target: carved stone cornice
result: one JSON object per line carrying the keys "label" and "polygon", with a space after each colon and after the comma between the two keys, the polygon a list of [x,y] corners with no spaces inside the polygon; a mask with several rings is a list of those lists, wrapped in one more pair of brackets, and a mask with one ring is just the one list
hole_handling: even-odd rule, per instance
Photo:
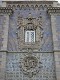
{"label": "carved stone cornice", "polygon": [[10,7],[14,10],[18,9],[21,10],[27,10],[25,9],[31,10],[31,9],[35,10],[38,9],[36,10],[44,9],[42,10],[47,9],[47,7],[53,7],[53,3],[49,4],[51,3],[47,4],[47,3],[44,4],[40,2],[40,4],[36,2],[37,3],[32,2],[34,3],[28,2],[24,3],[24,0],[23,2],[15,3],[7,3],[7,7],[9,7],[10,9]]}
{"label": "carved stone cornice", "polygon": [[11,14],[13,12],[12,8],[4,7],[0,7],[0,13],[7,14]]}
{"label": "carved stone cornice", "polygon": [[52,8],[48,8],[48,12],[49,14],[54,13],[52,14],[60,13],[60,7],[50,7]]}
{"label": "carved stone cornice", "polygon": [[44,1],[40,0],[42,1],[6,1],[7,4],[14,4],[12,3],[16,4],[20,4],[18,3],[24,4],[22,3],[27,4],[25,3],[29,4],[27,3],[32,4],[30,3],[39,4],[52,4],[54,2],[58,2],[56,1]]}

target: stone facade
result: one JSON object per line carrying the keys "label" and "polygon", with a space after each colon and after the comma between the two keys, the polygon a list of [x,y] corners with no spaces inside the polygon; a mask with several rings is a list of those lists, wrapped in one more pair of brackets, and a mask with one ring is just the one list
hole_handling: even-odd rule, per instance
{"label": "stone facade", "polygon": [[[44,1],[9,1],[1,2],[0,7],[0,80],[60,80],[60,47],[60,4],[56,1],[46,1],[42,0]],[[25,30],[35,30],[35,42],[31,43],[25,42]]]}

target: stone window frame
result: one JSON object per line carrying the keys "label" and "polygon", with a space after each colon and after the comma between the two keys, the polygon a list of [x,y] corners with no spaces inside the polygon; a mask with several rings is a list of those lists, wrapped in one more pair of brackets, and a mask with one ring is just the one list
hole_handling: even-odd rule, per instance
{"label": "stone window frame", "polygon": [[[20,16],[18,18],[18,34],[17,32],[18,36],[18,39],[17,37],[18,41],[18,45],[20,50],[25,49],[31,48],[34,49],[39,49],[40,47],[41,40],[42,36],[41,38],[42,34],[42,32],[40,32],[44,30],[42,29],[41,25],[42,27],[42,22],[40,21],[41,19],[40,18],[42,17],[38,17],[38,21],[37,19],[32,17],[30,13],[30,17],[29,14],[27,19],[26,17],[26,19]],[[35,30],[36,35],[36,39],[35,43],[29,43],[29,44],[25,42],[25,32],[23,31],[28,30],[33,30],[31,29]],[[30,27],[28,26],[31,25]],[[30,20],[30,21],[29,22],[29,20]],[[40,25],[40,23],[41,23],[41,24]]]}

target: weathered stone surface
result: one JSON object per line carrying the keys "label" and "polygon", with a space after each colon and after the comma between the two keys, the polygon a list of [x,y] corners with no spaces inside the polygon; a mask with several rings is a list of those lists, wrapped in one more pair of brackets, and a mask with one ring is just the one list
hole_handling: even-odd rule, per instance
{"label": "weathered stone surface", "polygon": [[0,52],[0,80],[4,80],[5,78],[6,65],[6,52]]}
{"label": "weathered stone surface", "polygon": [[[1,6],[0,9],[0,80],[60,80],[60,8],[59,4],[55,1],[5,1],[7,2],[2,2],[0,5]],[[36,40],[35,44],[29,43],[30,44],[26,44],[24,38],[25,40],[25,30],[35,30],[36,34]]]}
{"label": "weathered stone surface", "polygon": [[2,46],[3,46],[2,41],[3,41],[2,34],[3,36],[3,31],[4,27],[3,26],[4,20],[4,16],[0,15],[0,51]]}

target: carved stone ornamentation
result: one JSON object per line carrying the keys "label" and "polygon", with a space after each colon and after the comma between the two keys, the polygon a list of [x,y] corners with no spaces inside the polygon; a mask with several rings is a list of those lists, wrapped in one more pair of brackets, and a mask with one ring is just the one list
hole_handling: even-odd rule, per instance
{"label": "carved stone ornamentation", "polygon": [[[9,8],[12,7],[14,11],[15,9],[19,8],[20,10],[27,10],[27,9],[30,10],[32,8],[33,10],[40,10],[40,9],[44,9],[48,7],[52,7],[52,4],[46,4],[45,2],[44,5],[41,2],[39,3],[39,0],[38,3],[30,5],[30,4],[21,4],[18,1],[17,4],[10,4],[8,3],[7,7],[9,7]],[[23,3],[21,2],[21,3]],[[11,2],[10,2],[11,3]],[[25,2],[24,2],[25,3]],[[32,3],[32,2],[31,2]],[[38,4],[39,3],[39,4]]]}
{"label": "carved stone ornamentation", "polygon": [[22,66],[22,70],[24,74],[30,76],[28,77],[33,77],[33,75],[37,75],[35,74],[39,72],[39,71],[37,63],[38,65],[38,61],[36,57],[32,56],[26,56],[23,60]]}
{"label": "carved stone ornamentation", "polygon": [[13,11],[12,8],[4,7],[0,7],[0,15],[1,13],[6,14],[10,14],[8,15],[12,14]]}
{"label": "carved stone ornamentation", "polygon": [[50,14],[54,14],[52,13],[56,14],[60,13],[60,7],[51,7],[53,8],[48,8],[48,13]]}
{"label": "carved stone ornamentation", "polygon": [[[23,59],[21,63],[20,68],[22,70],[23,74],[29,76],[27,77],[31,78],[38,73],[39,73],[40,69],[42,66],[41,64],[43,63],[39,62],[37,57],[32,55],[33,53],[32,49],[28,49],[28,53],[27,54]],[[40,65],[39,66],[39,64],[40,64]]]}
{"label": "carved stone ornamentation", "polygon": [[[27,48],[25,49],[29,48],[38,49],[40,48],[40,45],[39,45],[41,42],[43,38],[43,34],[42,21],[42,16],[40,16],[37,18],[33,17],[31,13],[29,13],[28,16],[29,17],[23,18],[23,16],[18,16],[17,21],[18,22],[17,27],[18,25],[17,29],[17,33],[18,45],[20,50],[23,49]],[[28,30],[35,30],[36,36],[35,35],[36,39],[35,37],[36,41],[32,43],[25,43],[25,31]],[[38,36],[38,37],[37,38],[37,36]]]}

